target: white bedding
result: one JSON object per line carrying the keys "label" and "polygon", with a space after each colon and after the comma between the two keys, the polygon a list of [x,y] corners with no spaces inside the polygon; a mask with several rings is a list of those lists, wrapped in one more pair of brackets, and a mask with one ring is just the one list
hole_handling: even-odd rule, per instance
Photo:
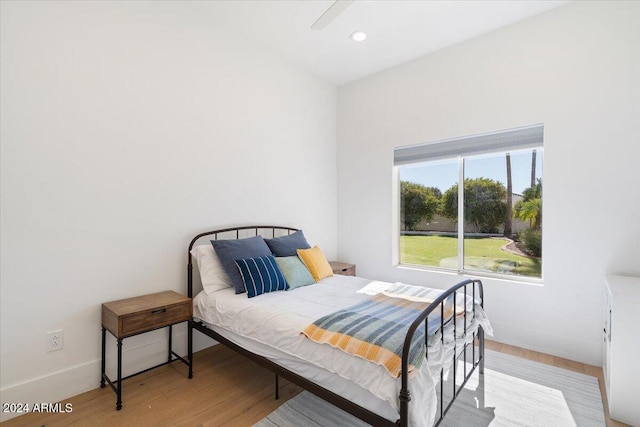
{"label": "white bedding", "polygon": [[[236,295],[232,287],[211,293],[200,292],[194,299],[194,317],[203,320],[210,328],[254,353],[261,355],[390,420],[399,418],[399,402],[400,380],[389,375],[383,367],[363,359],[351,356],[329,345],[319,345],[305,338],[300,332],[311,323],[323,316],[366,300],[370,295],[356,292],[372,282],[363,278],[336,275],[325,279],[316,284],[287,291],[267,293],[254,298],[247,298],[245,294]],[[452,359],[444,356],[439,342],[429,349],[428,361],[410,381],[411,402],[409,408],[410,426],[431,426],[435,417],[436,405],[435,384],[437,379],[433,374],[441,368],[443,360]],[[471,334],[458,334],[461,338],[458,344],[471,339]],[[445,331],[445,341],[452,341],[453,333]],[[467,327],[476,328],[476,322],[469,317]],[[444,353],[448,354],[454,350],[452,344]],[[462,330],[463,322],[457,326]]]}

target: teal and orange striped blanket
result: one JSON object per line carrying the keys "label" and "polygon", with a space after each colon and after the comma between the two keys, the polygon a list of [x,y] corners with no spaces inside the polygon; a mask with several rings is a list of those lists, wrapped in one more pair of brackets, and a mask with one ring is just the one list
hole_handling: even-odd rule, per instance
{"label": "teal and orange striped blanket", "polygon": [[[411,324],[443,291],[420,287],[398,284],[374,296],[363,302],[322,317],[305,328],[302,332],[308,338],[318,343],[331,345],[353,355],[366,359],[383,366],[393,377],[399,377],[401,373],[401,359],[405,336]],[[413,336],[409,358],[409,372],[419,367],[425,357],[425,329],[422,325]],[[440,327],[441,310],[437,309],[428,318],[427,335],[432,336]],[[447,299],[444,312],[445,322],[451,319],[453,312],[452,300]],[[465,308],[457,306],[456,315],[463,314]]]}

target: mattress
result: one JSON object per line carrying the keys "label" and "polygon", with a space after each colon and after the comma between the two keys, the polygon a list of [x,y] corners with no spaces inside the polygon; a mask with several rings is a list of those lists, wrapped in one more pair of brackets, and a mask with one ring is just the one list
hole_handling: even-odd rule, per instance
{"label": "mattress", "polygon": [[[254,298],[248,298],[243,294],[236,295],[231,287],[207,294],[201,291],[194,299],[194,317],[203,321],[210,328],[251,352],[262,356],[390,420],[399,418],[399,408],[398,395],[401,387],[400,380],[389,375],[384,367],[361,358],[355,357],[329,345],[319,345],[304,337],[300,332],[315,320],[338,310],[362,302],[370,296],[359,291],[363,289],[384,288],[384,282],[374,282],[358,277],[338,275],[324,279],[316,284],[282,292],[267,293]],[[452,358],[447,356],[452,353],[454,348],[472,340],[472,335],[462,333],[465,329],[470,332],[477,327],[477,320],[469,315],[466,323],[458,321],[459,338],[454,340],[452,328],[445,328],[445,341],[452,344],[441,346],[441,340],[435,340],[434,345],[429,347],[427,360],[410,379],[411,401],[409,411],[409,423],[414,426],[429,426],[433,424],[436,410],[436,398],[435,387],[444,361]]]}

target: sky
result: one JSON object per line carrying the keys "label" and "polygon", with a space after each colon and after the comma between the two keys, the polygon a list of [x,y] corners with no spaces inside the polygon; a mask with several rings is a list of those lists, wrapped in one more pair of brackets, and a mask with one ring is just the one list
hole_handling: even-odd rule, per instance
{"label": "sky", "polygon": [[[458,181],[458,160],[454,159],[434,162],[404,165],[399,168],[400,180],[422,184],[426,186],[439,188],[443,193]],[[506,159],[504,154],[493,155],[473,156],[465,159],[465,178],[476,178],[480,177],[489,178],[500,182],[506,186],[507,179],[506,168]],[[522,194],[523,190],[531,186],[531,150],[511,152],[511,161],[513,193]],[[536,160],[536,179],[542,178],[542,150],[538,148]]]}

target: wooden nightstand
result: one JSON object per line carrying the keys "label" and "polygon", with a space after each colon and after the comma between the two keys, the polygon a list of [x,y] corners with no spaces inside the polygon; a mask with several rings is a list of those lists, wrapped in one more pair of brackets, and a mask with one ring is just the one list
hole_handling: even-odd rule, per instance
{"label": "wooden nightstand", "polygon": [[334,274],[344,275],[349,276],[356,276],[356,266],[353,264],[345,263],[334,261],[330,261],[329,263],[332,269]]}
{"label": "wooden nightstand", "polygon": [[[104,389],[106,380],[117,395],[116,409],[120,410],[122,406],[122,381],[126,379],[177,360],[179,360],[189,366],[189,378],[192,378],[192,372],[191,335],[189,334],[188,356],[186,360],[172,351],[172,325],[186,321],[191,323],[193,310],[192,299],[171,291],[157,293],[115,301],[102,304],[102,354],[100,387]],[[125,338],[155,330],[164,327],[169,327],[168,361],[128,376],[122,379],[122,343]],[[107,329],[117,340],[118,351],[117,362],[117,381],[112,382],[105,372],[106,359],[105,355],[106,333]]]}

